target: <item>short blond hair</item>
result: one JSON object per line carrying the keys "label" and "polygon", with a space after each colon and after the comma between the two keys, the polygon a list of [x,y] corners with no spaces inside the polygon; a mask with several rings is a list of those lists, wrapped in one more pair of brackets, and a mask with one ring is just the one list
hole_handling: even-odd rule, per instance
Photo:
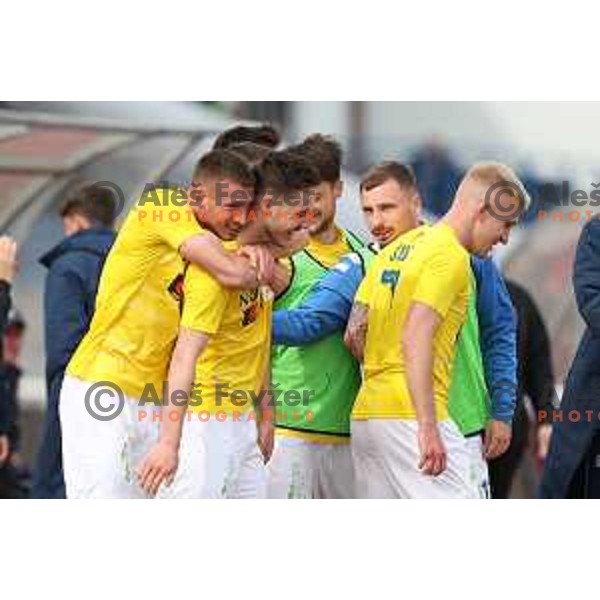
{"label": "short blond hair", "polygon": [[508,187],[513,187],[522,200],[522,212],[524,212],[531,206],[531,198],[524,185],[512,168],[505,164],[497,162],[481,162],[474,165],[468,170],[464,178],[465,181],[470,180],[477,182],[484,186],[489,187],[493,186],[502,182],[507,182]]}

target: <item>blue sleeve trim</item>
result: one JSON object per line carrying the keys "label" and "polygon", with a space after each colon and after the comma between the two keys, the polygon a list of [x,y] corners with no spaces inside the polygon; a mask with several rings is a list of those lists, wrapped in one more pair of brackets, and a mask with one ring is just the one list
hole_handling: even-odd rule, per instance
{"label": "blue sleeve trim", "polygon": [[361,259],[352,255],[348,255],[329,271],[325,276],[315,287],[303,303],[294,309],[275,311],[273,318],[273,343],[291,346],[302,346],[319,341],[334,333],[344,331],[351,309],[354,296],[363,277]]}

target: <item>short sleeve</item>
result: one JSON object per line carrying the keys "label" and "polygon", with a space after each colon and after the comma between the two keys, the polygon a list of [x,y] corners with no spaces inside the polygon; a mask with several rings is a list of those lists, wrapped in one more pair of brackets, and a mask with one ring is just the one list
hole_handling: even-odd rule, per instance
{"label": "short sleeve", "polygon": [[354,302],[357,302],[369,306],[372,296],[375,283],[375,271],[376,271],[373,264],[368,270],[359,287],[354,298]]}
{"label": "short sleeve", "polygon": [[191,264],[187,271],[184,286],[184,306],[181,321],[181,326],[208,334],[215,334],[219,329],[227,304],[230,292],[223,288],[213,277],[196,265]]}
{"label": "short sleeve", "polygon": [[469,286],[469,274],[470,264],[467,256],[458,249],[451,249],[447,247],[437,246],[424,264],[423,270],[418,279],[413,296],[413,301],[422,303],[434,309],[444,318],[461,293],[467,293]]}

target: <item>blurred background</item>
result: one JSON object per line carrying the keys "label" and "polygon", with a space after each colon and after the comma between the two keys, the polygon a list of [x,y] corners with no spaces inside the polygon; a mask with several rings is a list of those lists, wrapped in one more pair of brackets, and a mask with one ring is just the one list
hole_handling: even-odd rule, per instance
{"label": "blurred background", "polygon": [[[594,182],[600,182],[600,151],[594,134],[600,129],[600,103],[550,102],[279,102],[0,102],[0,229],[18,239],[20,268],[12,299],[28,324],[22,358],[23,375],[20,391],[23,454],[26,461],[32,461],[37,447],[45,403],[42,306],[45,270],[39,263],[40,257],[62,239],[63,233],[56,207],[80,180],[115,182],[123,191],[126,203],[130,203],[148,182],[164,180],[174,183],[187,181],[200,154],[209,147],[216,133],[240,122],[266,121],[280,127],[286,142],[293,143],[316,131],[337,137],[345,149],[346,193],[339,207],[342,225],[366,235],[358,208],[357,179],[371,164],[390,158],[413,164],[428,212],[434,217],[444,213],[466,168],[477,160],[497,160],[509,163],[522,178],[535,202],[507,248],[501,249],[495,257],[507,276],[525,287],[537,303],[550,336],[556,389],[558,396],[584,327],[574,304],[571,279],[575,248],[585,217],[570,221],[566,207],[550,205],[542,191],[551,183],[559,192],[558,201],[577,188],[590,193]],[[531,497],[539,468],[533,459],[524,462],[512,496]],[[564,210],[562,218],[551,219],[552,209]],[[542,209],[550,216],[539,219]]]}

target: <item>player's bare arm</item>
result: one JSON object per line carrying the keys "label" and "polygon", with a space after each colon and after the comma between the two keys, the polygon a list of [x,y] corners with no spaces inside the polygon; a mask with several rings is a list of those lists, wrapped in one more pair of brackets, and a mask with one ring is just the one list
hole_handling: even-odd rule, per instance
{"label": "player's bare arm", "polygon": [[251,289],[260,284],[268,284],[272,278],[275,264],[271,253],[265,248],[259,245],[251,246],[243,246],[238,253],[231,253],[226,251],[220,239],[209,232],[189,238],[182,246],[180,251],[184,259],[199,265],[205,270],[213,275],[224,287],[240,289]]}
{"label": "player's bare arm", "polygon": [[435,334],[441,322],[441,317],[433,308],[418,302],[413,302],[410,306],[402,332],[402,350],[404,354],[407,372],[407,381],[410,394],[416,413],[418,425],[418,440],[421,456],[419,467],[425,474],[437,476],[445,470],[447,465],[447,454],[440,435],[435,413],[433,378],[434,353],[433,348]]}
{"label": "player's bare arm", "polygon": [[151,495],[155,495],[162,484],[170,485],[176,473],[178,465],[178,454],[184,417],[188,404],[195,373],[196,364],[210,340],[210,335],[182,327],[179,334],[170,363],[167,389],[161,424],[159,441],[150,451],[142,462],[138,472],[139,485]]}
{"label": "player's bare arm", "polygon": [[344,338],[346,344],[356,359],[362,362],[363,358],[368,325],[368,306],[360,302],[356,301],[353,305],[349,318]]}
{"label": "player's bare arm", "polygon": [[270,361],[266,368],[261,391],[266,391],[261,396],[255,408],[259,411],[260,417],[258,421],[258,444],[263,456],[265,463],[269,461],[273,452],[274,442],[274,412],[271,393],[271,367]]}

